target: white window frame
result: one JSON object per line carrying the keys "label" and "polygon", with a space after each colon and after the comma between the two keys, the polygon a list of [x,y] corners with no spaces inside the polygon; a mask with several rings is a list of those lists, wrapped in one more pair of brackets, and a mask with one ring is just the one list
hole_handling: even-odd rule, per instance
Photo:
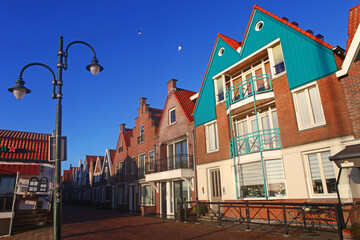
{"label": "white window frame", "polygon": [[[150,150],[148,153],[148,157],[149,155],[148,159],[148,163],[149,165],[148,170],[150,171],[154,170],[155,158],[155,154],[154,150]],[[150,166],[150,155],[151,151],[153,154],[153,159],[152,168],[150,168],[151,164]]]}
{"label": "white window frame", "polygon": [[[145,130],[144,124],[142,124],[141,126],[140,124],[140,129],[139,136],[142,137],[142,141],[139,141],[139,143],[143,143],[144,142],[144,138]],[[143,127],[143,132],[142,130]]]}
{"label": "white window frame", "polygon": [[[336,197],[337,192],[333,193],[328,193],[325,176],[324,175],[324,171],[321,159],[321,157],[319,158],[323,152],[330,152],[330,156],[331,154],[332,156],[330,148],[325,148],[327,149],[316,150],[304,152],[302,152],[303,161],[305,166],[304,166],[306,174],[305,175],[308,188],[308,192],[311,198],[325,198],[332,197],[330,198]],[[322,183],[324,189],[324,193],[314,193],[311,174],[310,165],[308,157],[311,154],[317,154],[321,177]],[[332,164],[334,171],[336,180],[338,173],[339,170],[334,162],[332,162]],[[324,185],[325,182],[325,187]]]}
{"label": "white window frame", "polygon": [[[118,204],[125,204],[127,203],[126,199],[127,201],[126,196],[126,184],[120,184],[118,187]],[[124,192],[122,193],[125,195],[122,195],[121,187],[122,188],[124,188]],[[123,200],[125,201],[122,201]]]}
{"label": "white window frame", "polygon": [[[317,127],[326,125],[326,121],[324,112],[322,104],[321,97],[319,90],[318,84],[315,82],[314,83],[310,83],[298,88],[291,91],[292,93],[295,110],[298,127],[299,132],[300,131],[315,128]],[[316,123],[315,124],[314,116],[309,93],[309,89],[313,88],[314,87],[315,87],[319,98],[320,104],[320,108],[323,119],[323,121]],[[302,92],[305,91],[307,108],[309,116],[311,123],[307,126],[303,126],[303,124],[301,120],[301,117],[299,108],[299,104],[297,96],[300,92]]]}
{"label": "white window frame", "polygon": [[[155,196],[156,198],[156,195],[154,189],[151,185],[141,185],[140,187],[140,191],[139,198],[140,196],[140,201],[139,201],[142,206],[154,206],[156,201]],[[147,204],[144,204],[143,201],[143,187],[150,187],[150,195],[151,203]]]}
{"label": "white window frame", "polygon": [[[169,125],[171,125],[176,123],[176,113],[175,108],[176,107],[172,108],[168,111],[169,123]],[[171,113],[174,112],[175,112],[175,121],[172,122],[171,119]]]}
{"label": "white window frame", "polygon": [[[219,151],[219,146],[217,122],[217,120],[215,120],[211,122],[204,125],[205,130],[206,146],[207,153],[210,153]],[[215,125],[215,128],[214,127],[213,130],[215,129],[214,136],[215,136],[214,139],[208,139],[210,138],[209,133],[209,128],[214,125]],[[210,149],[210,141],[212,141],[212,143],[215,147],[214,149]]]}
{"label": "white window frame", "polygon": [[[287,184],[286,177],[285,169],[284,164],[284,160],[281,158],[270,158],[264,160],[265,174],[266,184],[266,188],[269,195],[269,187],[268,172],[266,168],[266,161],[279,160],[281,161],[281,164],[283,172],[283,181],[285,189],[285,195],[273,196],[268,196],[270,200],[271,199],[283,199],[287,198],[288,194]],[[240,165],[245,164],[255,163],[259,162],[261,165],[261,161],[257,159],[257,160],[248,161],[244,161],[243,163],[237,165],[236,171],[238,171],[238,180],[237,178],[238,185],[239,197],[242,199],[250,200],[254,200],[265,199],[265,197],[244,197],[240,195],[241,190],[240,173]],[[261,178],[263,178],[263,174],[262,169],[259,169],[259,173],[261,176]]]}
{"label": "white window frame", "polygon": [[[270,63],[271,70],[271,74],[272,78],[273,79],[277,78],[286,74],[287,70],[285,63],[284,55],[283,52],[282,47],[280,42],[278,42],[272,46],[268,48],[267,49],[268,54]],[[285,69],[284,71],[277,74],[276,75],[275,62],[273,51],[273,47],[274,48],[279,45],[280,45],[281,50],[284,63],[285,67]]]}
{"label": "white window frame", "polygon": [[[217,104],[221,103],[225,101],[226,90],[225,81],[225,75],[221,75],[221,77],[219,78],[214,79],[213,82],[214,80],[215,96],[216,104]],[[223,99],[219,101],[218,95],[219,95],[218,83],[216,82],[221,81],[221,83],[223,86]]]}
{"label": "white window frame", "polygon": [[[144,168],[144,176],[146,172],[146,153],[142,153],[138,155],[138,170],[139,172],[139,168],[142,167]],[[143,161],[143,167],[140,162],[140,161]],[[143,155],[143,160],[142,158]]]}

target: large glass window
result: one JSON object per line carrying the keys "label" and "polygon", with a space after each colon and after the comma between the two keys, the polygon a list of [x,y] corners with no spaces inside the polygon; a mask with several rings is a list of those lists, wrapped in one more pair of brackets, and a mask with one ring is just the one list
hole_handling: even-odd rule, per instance
{"label": "large glass window", "polygon": [[306,155],[306,157],[309,167],[310,172],[312,189],[314,194],[323,194],[336,193],[336,178],[334,169],[333,164],[329,159],[330,151],[315,153]]}
{"label": "large glass window", "polygon": [[[239,165],[240,193],[241,197],[246,198],[265,197],[265,193],[263,173],[261,163],[260,161]],[[269,197],[280,197],[286,195],[285,181],[283,168],[281,159],[275,159],[273,160],[268,160],[264,161],[265,179],[266,184],[267,188],[267,192]]]}
{"label": "large glass window", "polygon": [[[275,109],[270,107],[267,109],[263,109],[261,113],[258,114],[258,124],[256,121],[256,117],[253,115],[248,115],[238,119],[234,119],[234,124],[236,144],[236,148],[237,154],[241,154],[255,152],[259,150],[259,143],[261,142],[262,149],[265,150],[275,149],[280,147],[280,142],[279,129],[277,115]],[[259,133],[258,130],[258,125],[259,127]]]}
{"label": "large glass window", "polygon": [[308,88],[297,91],[293,93],[293,95],[299,130],[305,129],[318,126],[325,124],[325,120],[320,97],[317,85],[313,85]]}
{"label": "large glass window", "polygon": [[154,193],[150,185],[146,185],[141,187],[141,205],[154,205]]}
{"label": "large glass window", "polygon": [[12,194],[14,192],[15,182],[15,176],[0,176],[0,194],[5,194],[3,195]]}
{"label": "large glass window", "polygon": [[218,140],[217,123],[215,122],[212,123],[205,126],[206,142],[207,150],[208,154],[210,152],[217,151],[219,148],[218,144]]}

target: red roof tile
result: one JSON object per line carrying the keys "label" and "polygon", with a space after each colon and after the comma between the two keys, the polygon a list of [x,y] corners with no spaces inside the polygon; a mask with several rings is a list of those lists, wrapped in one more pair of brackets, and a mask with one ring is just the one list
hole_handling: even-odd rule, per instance
{"label": "red roof tile", "polygon": [[233,48],[237,51],[238,48],[241,47],[241,42],[239,42],[226,36],[222,34],[218,33],[218,37],[220,37],[226,42]]}
{"label": "red roof tile", "polygon": [[123,133],[125,141],[125,144],[127,148],[130,146],[130,141],[131,143],[130,139],[133,135],[133,129],[125,129],[125,131]]}
{"label": "red roof tile", "polygon": [[[255,3],[253,11],[254,13],[254,9],[257,9],[262,12],[270,16],[288,26],[296,30],[306,36],[317,42],[330,49],[334,48],[329,44],[309,33],[296,26],[285,20],[263,9],[257,5]],[[247,32],[247,30],[246,29],[244,40]],[[250,18],[249,22],[250,23],[252,17]],[[248,23],[248,27],[249,25]]]}
{"label": "red roof tile", "polygon": [[92,155],[86,155],[85,157],[85,161],[87,161],[87,163],[90,167],[91,162],[97,163],[96,162],[98,156]]}
{"label": "red roof tile", "polygon": [[[47,161],[49,160],[48,145],[50,134],[28,132],[5,130],[0,129],[0,147],[6,147],[8,151],[0,151],[0,160],[34,160]],[[15,150],[10,148],[14,147]]]}
{"label": "red roof tile", "polygon": [[348,35],[346,51],[348,51],[351,43],[358,27],[360,23],[360,4],[354,7],[349,10],[348,31]]}
{"label": "red roof tile", "polygon": [[190,98],[192,96],[197,93],[192,91],[178,88],[174,93],[180,104],[189,121],[190,122],[194,121],[193,115],[192,115],[194,108],[195,104],[193,102]]}
{"label": "red roof tile", "polygon": [[116,152],[116,150],[110,149],[109,148],[111,159],[113,162]]}

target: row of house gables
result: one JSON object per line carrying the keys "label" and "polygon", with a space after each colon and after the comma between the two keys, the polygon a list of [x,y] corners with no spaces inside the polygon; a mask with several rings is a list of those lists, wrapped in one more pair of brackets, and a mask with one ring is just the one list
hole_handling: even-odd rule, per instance
{"label": "row of house gables", "polygon": [[[186,201],[221,202],[265,201],[277,203],[290,202],[339,202],[356,203],[360,198],[360,117],[360,39],[359,21],[360,4],[349,11],[349,37],[346,51],[340,47],[326,43],[323,36],[300,28],[298,23],[277,16],[255,5],[248,23],[242,41],[237,41],[221,34],[217,36],[199,93],[179,88],[175,79],[168,81],[168,96],[162,109],[151,108],[146,99],[141,97],[134,128],[129,129],[121,123],[118,141],[115,150],[107,149],[104,157],[87,155],[84,162],[64,173],[64,191],[69,188],[67,199],[87,202],[94,206],[112,208],[127,211],[173,216],[179,213],[179,203]],[[232,213],[227,217],[240,218],[241,212]],[[226,211],[217,209],[215,205],[209,206],[217,211]]]}

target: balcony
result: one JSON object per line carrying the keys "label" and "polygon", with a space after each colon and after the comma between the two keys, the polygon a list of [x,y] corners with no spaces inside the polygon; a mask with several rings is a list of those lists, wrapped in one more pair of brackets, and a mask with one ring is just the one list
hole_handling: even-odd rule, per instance
{"label": "balcony", "polygon": [[254,103],[250,97],[254,95],[265,93],[272,93],[267,96],[265,95],[261,98],[256,98],[256,100],[260,100],[272,98],[274,96],[272,92],[273,91],[272,84],[270,76],[270,73],[263,74],[250,77],[244,81],[233,86],[227,89],[227,92],[225,97],[226,101],[226,107],[227,109],[234,104],[241,102],[242,100],[249,99],[252,105]]}
{"label": "balcony", "polygon": [[165,158],[155,160],[152,164],[148,162],[146,164],[146,181],[162,180],[166,179],[187,177],[193,177],[193,154],[179,154],[177,155],[169,156]]}
{"label": "balcony", "polygon": [[230,141],[230,153],[232,158],[238,156],[251,153],[260,152],[260,148],[259,141],[260,141],[262,151],[280,149],[281,145],[279,129],[275,128],[276,129],[271,129],[263,130],[235,137]]}

